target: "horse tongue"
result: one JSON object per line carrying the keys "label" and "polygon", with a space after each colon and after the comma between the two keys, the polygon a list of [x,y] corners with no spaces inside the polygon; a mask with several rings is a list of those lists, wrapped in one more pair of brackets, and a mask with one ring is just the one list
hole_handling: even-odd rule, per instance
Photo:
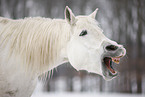
{"label": "horse tongue", "polygon": [[111,68],[110,64],[111,65],[110,61],[112,60],[108,59],[106,61],[106,65],[109,70],[113,73],[115,73],[115,71]]}
{"label": "horse tongue", "polygon": [[120,60],[120,58],[119,57],[115,57],[113,58],[112,56],[112,61],[116,63],[117,64],[119,64]]}

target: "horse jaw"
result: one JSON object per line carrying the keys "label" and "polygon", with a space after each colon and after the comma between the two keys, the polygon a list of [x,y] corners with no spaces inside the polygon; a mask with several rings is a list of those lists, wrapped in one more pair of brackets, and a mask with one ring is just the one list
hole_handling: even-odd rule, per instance
{"label": "horse jaw", "polygon": [[[103,56],[101,56],[103,52],[103,47],[102,49],[101,45],[97,47],[95,48],[85,48],[87,47],[77,41],[77,39],[74,39],[72,38],[69,43],[67,47],[67,53],[68,59],[70,63],[77,71],[81,70],[85,70],[89,72],[98,74],[102,76],[103,76],[102,70],[102,66],[101,57]],[[101,42],[99,43],[101,44]]]}

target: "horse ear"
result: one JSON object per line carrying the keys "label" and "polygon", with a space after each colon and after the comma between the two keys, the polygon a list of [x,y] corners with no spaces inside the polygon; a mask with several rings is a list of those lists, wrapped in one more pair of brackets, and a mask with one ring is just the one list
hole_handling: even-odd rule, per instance
{"label": "horse ear", "polygon": [[75,16],[71,10],[68,6],[66,6],[65,11],[65,18],[69,24],[73,25],[75,22],[76,21]]}
{"label": "horse ear", "polygon": [[90,17],[94,19],[95,19],[96,15],[98,11],[98,8],[96,8],[96,10],[94,12],[89,15],[89,17]]}

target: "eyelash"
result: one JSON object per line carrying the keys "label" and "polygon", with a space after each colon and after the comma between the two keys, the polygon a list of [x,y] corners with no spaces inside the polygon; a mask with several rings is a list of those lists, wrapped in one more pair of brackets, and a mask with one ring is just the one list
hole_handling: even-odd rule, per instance
{"label": "eyelash", "polygon": [[87,30],[83,30],[80,34],[79,36],[83,36],[87,34]]}

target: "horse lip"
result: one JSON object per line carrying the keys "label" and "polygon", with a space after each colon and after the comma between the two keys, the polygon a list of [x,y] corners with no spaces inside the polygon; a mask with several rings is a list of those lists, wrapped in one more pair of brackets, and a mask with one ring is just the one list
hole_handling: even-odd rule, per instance
{"label": "horse lip", "polygon": [[[114,73],[109,70],[106,65],[104,61],[102,60],[102,66],[103,76],[107,78],[109,77],[111,79],[117,76],[118,74],[118,72],[114,70],[115,72]],[[104,59],[105,57],[109,57],[107,56],[105,56],[101,59]],[[112,57],[109,56],[111,59]],[[118,56],[116,57],[121,57],[119,56]],[[111,62],[111,64],[112,64],[112,63]]]}
{"label": "horse lip", "polygon": [[[114,78],[118,75],[118,72],[114,73],[115,74],[112,73],[108,70],[104,71],[102,72],[104,73],[102,73],[106,80],[110,80]],[[105,68],[107,67],[102,67]]]}
{"label": "horse lip", "polygon": [[118,74],[118,72],[117,72],[113,74],[109,71],[109,75],[113,77],[116,77]]}

